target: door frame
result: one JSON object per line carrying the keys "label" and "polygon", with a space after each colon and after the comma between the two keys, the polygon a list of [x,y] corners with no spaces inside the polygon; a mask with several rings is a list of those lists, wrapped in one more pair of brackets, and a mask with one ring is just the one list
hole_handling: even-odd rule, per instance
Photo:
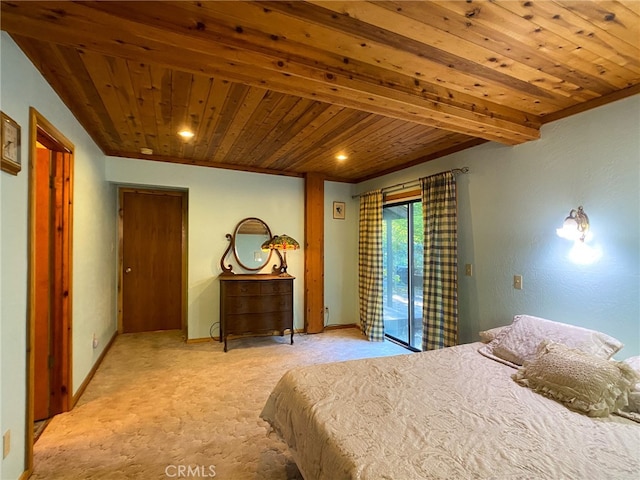
{"label": "door frame", "polygon": [[[407,235],[407,255],[406,259],[407,267],[407,279],[406,283],[407,289],[407,340],[393,336],[385,331],[385,336],[391,340],[400,344],[410,350],[418,352],[421,351],[420,347],[413,344],[415,329],[416,312],[414,280],[416,276],[414,272],[415,265],[414,218],[414,213],[416,208],[421,209],[420,199],[412,195],[408,197],[399,197],[391,201],[385,201],[383,207],[383,218],[384,216],[384,209],[402,206],[406,206]],[[393,252],[387,251],[387,274],[383,278],[383,282],[387,283],[387,294],[389,297],[392,293],[391,286],[393,273],[389,271],[389,263]],[[383,239],[383,247],[386,242],[391,239],[392,225],[390,220],[387,230],[388,239]],[[387,243],[386,247],[391,250],[392,246]],[[386,321],[383,310],[383,323]],[[389,300],[385,297],[383,304]]]}
{"label": "door frame", "polygon": [[37,151],[38,131],[45,136],[68,157],[68,168],[59,179],[62,183],[62,204],[68,207],[63,209],[60,226],[61,244],[61,256],[54,261],[54,271],[61,276],[61,286],[51,290],[53,324],[60,339],[60,350],[56,357],[58,361],[58,385],[61,389],[61,412],[70,411],[77,400],[73,398],[72,369],[72,294],[73,195],[74,145],[65,136],[34,108],[30,106],[29,115],[29,154],[28,257],[28,313],[26,365],[27,389],[27,399],[25,464],[30,475],[33,469],[33,442],[35,368],[34,359],[35,337],[35,300],[36,278],[35,273],[36,251],[36,222],[35,211],[36,203],[35,174]]}
{"label": "door frame", "polygon": [[122,186],[118,188],[118,269],[117,308],[118,334],[123,334],[123,286],[124,264],[123,237],[124,233],[123,228],[123,201],[125,193],[132,193],[156,195],[165,195],[178,196],[182,198],[181,231],[181,269],[182,273],[181,294],[180,324],[185,340],[188,339],[187,306],[187,277],[188,271],[187,266],[188,252],[187,247],[188,231],[187,227],[188,211],[188,191],[179,189],[148,188],[142,187],[128,187]]}

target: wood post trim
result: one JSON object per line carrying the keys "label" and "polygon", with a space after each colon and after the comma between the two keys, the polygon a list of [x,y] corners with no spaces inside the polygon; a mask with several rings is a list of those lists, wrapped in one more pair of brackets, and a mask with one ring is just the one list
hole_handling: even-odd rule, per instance
{"label": "wood post trim", "polygon": [[304,281],[305,329],[306,333],[321,333],[324,329],[324,176],[316,173],[308,173],[305,177],[305,249],[304,253],[305,269]]}

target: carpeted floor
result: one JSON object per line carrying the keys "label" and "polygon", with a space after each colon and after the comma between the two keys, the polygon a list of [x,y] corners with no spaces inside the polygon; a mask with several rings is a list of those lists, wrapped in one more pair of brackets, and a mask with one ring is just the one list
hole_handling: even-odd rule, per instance
{"label": "carpeted floor", "polygon": [[224,353],[219,342],[186,344],[178,331],[119,335],[83,395],[72,411],[53,418],[34,446],[34,479],[137,479],[182,478],[257,479],[264,480],[297,479],[301,477],[284,444],[273,434],[267,437],[267,424],[258,417],[270,392],[284,372],[297,366],[368,357],[409,353],[405,349],[390,342],[372,343],[365,340],[357,329],[341,329],[314,335],[296,335],[294,345],[288,345],[288,337],[261,337],[230,340],[228,353]]}

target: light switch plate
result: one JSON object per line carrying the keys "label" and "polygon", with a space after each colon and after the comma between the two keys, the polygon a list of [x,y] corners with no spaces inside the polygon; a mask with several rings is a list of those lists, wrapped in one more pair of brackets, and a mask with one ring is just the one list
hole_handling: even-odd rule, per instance
{"label": "light switch plate", "polygon": [[514,275],[513,286],[515,289],[522,290],[523,288],[523,280],[522,275]]}

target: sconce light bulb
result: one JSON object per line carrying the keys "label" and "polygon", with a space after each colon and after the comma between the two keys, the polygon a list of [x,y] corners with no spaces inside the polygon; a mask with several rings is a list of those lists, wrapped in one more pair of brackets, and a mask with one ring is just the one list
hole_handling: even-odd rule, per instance
{"label": "sconce light bulb", "polygon": [[577,210],[575,209],[571,210],[569,214],[565,219],[562,227],[556,230],[557,235],[567,240],[584,242],[586,236],[589,232],[589,221],[587,216],[584,212],[581,205]]}
{"label": "sconce light bulb", "polygon": [[557,235],[565,239],[574,241],[580,239],[581,233],[578,228],[578,225],[574,217],[567,217],[564,221],[563,226],[556,230]]}

